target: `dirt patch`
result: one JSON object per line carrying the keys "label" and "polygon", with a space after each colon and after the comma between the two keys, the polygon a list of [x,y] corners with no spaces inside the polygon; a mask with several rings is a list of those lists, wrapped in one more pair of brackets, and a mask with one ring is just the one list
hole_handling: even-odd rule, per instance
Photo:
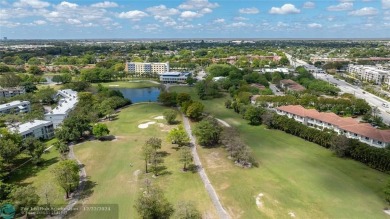
{"label": "dirt patch", "polygon": [[219,152],[214,151],[205,156],[207,164],[207,166],[209,169],[213,169],[223,167],[222,159],[221,161],[221,156]]}
{"label": "dirt patch", "polygon": [[157,123],[153,121],[152,122],[148,122],[144,123],[138,125],[138,128],[143,129],[145,129],[149,127],[147,126]]}

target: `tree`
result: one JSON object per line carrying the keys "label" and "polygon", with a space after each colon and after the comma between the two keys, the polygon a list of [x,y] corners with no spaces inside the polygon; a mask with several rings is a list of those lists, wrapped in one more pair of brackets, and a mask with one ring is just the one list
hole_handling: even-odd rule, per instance
{"label": "tree", "polygon": [[149,138],[146,142],[146,144],[150,146],[156,153],[158,149],[161,149],[162,141],[160,138],[153,137]]}
{"label": "tree", "polygon": [[46,182],[41,188],[39,194],[41,198],[42,199],[43,199],[48,210],[47,214],[48,213],[51,217],[53,214],[52,205],[56,199],[57,198],[55,194],[56,194],[56,189],[52,183],[48,182]]}
{"label": "tree", "polygon": [[163,115],[166,120],[168,124],[174,124],[176,121],[177,114],[178,114],[176,110],[171,109],[169,110],[165,110],[163,113]]}
{"label": "tree", "polygon": [[40,141],[37,139],[33,137],[27,137],[23,142],[23,146],[32,159],[35,164],[39,163],[44,152],[46,148],[44,144]]}
{"label": "tree", "polygon": [[[71,116],[70,116],[64,120],[62,124],[56,131],[56,137],[60,140],[66,142],[78,140],[82,137],[84,132],[92,130],[91,129],[90,122],[88,118],[87,118],[81,114],[71,114]],[[79,101],[79,105],[80,103],[82,101]]]}
{"label": "tree", "polygon": [[158,97],[158,102],[161,102],[163,105],[168,106],[175,106],[177,103],[177,93],[175,92],[161,92]]}
{"label": "tree", "polygon": [[58,163],[54,168],[52,172],[57,183],[61,188],[63,188],[66,194],[66,198],[68,199],[70,195],[70,193],[76,189],[79,184],[80,177],[79,174],[79,166],[77,162],[73,160],[63,160]]}
{"label": "tree", "polygon": [[13,73],[5,73],[7,74],[2,74],[2,76],[0,78],[0,86],[3,87],[14,87],[18,86],[21,82],[21,78],[17,75]]}
{"label": "tree", "polygon": [[149,144],[145,143],[142,147],[142,156],[145,162],[145,173],[148,173],[148,164],[151,160],[151,157],[154,151],[154,149]]}
{"label": "tree", "polygon": [[178,93],[177,96],[177,100],[176,100],[178,105],[181,106],[182,106],[183,103],[191,100],[191,96],[187,93]]}
{"label": "tree", "polygon": [[249,120],[250,124],[253,125],[257,125],[261,124],[262,118],[262,116],[265,111],[263,108],[259,107],[257,107],[250,105],[246,110],[244,115],[244,119]]}
{"label": "tree", "polygon": [[55,102],[54,98],[57,92],[52,88],[51,87],[47,87],[42,89],[41,89],[37,92],[36,96],[44,103],[47,104],[51,104],[55,103]]}
{"label": "tree", "polygon": [[110,130],[108,128],[106,124],[100,123],[98,123],[94,125],[92,131],[93,135],[99,139],[103,139],[102,138],[110,133]]}
{"label": "tree", "polygon": [[219,125],[217,120],[213,118],[208,118],[204,120],[203,120],[196,125],[194,130],[194,134],[197,136],[199,144],[205,146],[212,146],[218,143],[222,130],[222,129]]}
{"label": "tree", "polygon": [[196,120],[200,119],[200,118],[202,115],[204,109],[204,105],[201,102],[195,101],[189,105],[187,109],[186,114],[189,118]]}
{"label": "tree", "polygon": [[19,187],[14,189],[10,194],[12,202],[15,206],[17,210],[18,211],[22,210],[22,213],[27,214],[29,209],[33,208],[31,207],[36,207],[39,201],[39,197],[36,193],[35,187],[31,186],[33,185],[29,185],[27,186]]}
{"label": "tree", "polygon": [[182,202],[184,201],[178,203],[176,209],[175,213],[174,218],[179,219],[200,219],[202,218],[201,214],[196,208],[194,204],[194,203],[187,201]]}
{"label": "tree", "polygon": [[334,151],[335,154],[340,157],[345,157],[349,149],[349,140],[346,136],[342,135],[335,135],[335,136],[331,138],[331,147],[330,147],[332,151]]}
{"label": "tree", "polygon": [[171,203],[165,198],[163,191],[158,188],[152,187],[143,192],[140,192],[136,201],[134,207],[142,219],[168,219],[174,213],[174,209]]}
{"label": "tree", "polygon": [[30,66],[28,70],[28,73],[35,75],[42,75],[43,73],[43,72],[38,66],[34,65],[32,66]]}
{"label": "tree", "polygon": [[183,170],[185,171],[187,170],[187,166],[192,162],[193,158],[191,153],[191,149],[188,147],[182,147],[180,150],[180,162],[182,162],[184,166],[183,165]]}
{"label": "tree", "polygon": [[6,65],[0,64],[0,73],[3,73],[10,72],[10,68]]}
{"label": "tree", "polygon": [[53,145],[58,151],[61,155],[62,158],[66,158],[66,157],[69,152],[69,146],[65,143],[63,141],[59,140],[60,141],[56,141]]}
{"label": "tree", "polygon": [[389,180],[384,190],[385,198],[385,199],[390,205],[390,180]]}
{"label": "tree", "polygon": [[4,164],[8,165],[12,163],[15,157],[21,152],[21,148],[20,146],[22,142],[22,138],[19,134],[15,133],[10,133],[8,130],[4,129],[0,129],[0,135],[2,136],[0,139],[0,157],[4,160]]}
{"label": "tree", "polygon": [[179,125],[178,127],[171,130],[168,135],[168,140],[173,144],[178,144],[179,147],[181,147],[189,144],[190,140],[187,134],[187,133],[184,128],[183,125]]}

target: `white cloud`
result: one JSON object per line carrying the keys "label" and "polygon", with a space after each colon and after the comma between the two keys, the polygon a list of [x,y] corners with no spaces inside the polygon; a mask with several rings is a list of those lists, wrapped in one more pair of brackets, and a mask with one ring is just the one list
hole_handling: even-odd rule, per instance
{"label": "white cloud", "polygon": [[60,3],[58,7],[57,5],[57,8],[73,8],[73,9],[78,7],[78,4],[68,2],[64,1]]}
{"label": "white cloud", "polygon": [[259,12],[259,11],[256,7],[252,7],[250,8],[243,8],[239,9],[239,13],[244,14],[258,14]]}
{"label": "white cloud", "polygon": [[341,2],[354,2],[354,0],[338,0]]}
{"label": "white cloud", "polygon": [[148,14],[142,11],[136,10],[132,10],[134,11],[122,12],[117,16],[120,18],[130,19],[134,21],[137,21],[143,18],[148,16]]}
{"label": "white cloud", "polygon": [[179,14],[181,12],[177,9],[173,8],[168,8],[164,5],[157,5],[159,6],[155,6],[147,8],[146,11],[153,15],[158,15],[167,16]]}
{"label": "white cloud", "polygon": [[332,5],[327,8],[328,11],[340,11],[351,10],[353,7],[353,3],[347,2],[343,2],[345,3],[341,3],[337,5]]}
{"label": "white cloud", "polygon": [[213,11],[209,8],[204,8],[200,10],[199,13],[203,14],[207,14],[212,12]]}
{"label": "white cloud", "polygon": [[38,0],[19,0],[12,5],[15,7],[27,7],[38,8],[42,8],[49,7],[50,5],[50,3]]}
{"label": "white cloud", "polygon": [[249,20],[249,19],[244,17],[238,16],[239,17],[234,17],[233,20],[236,21],[242,21]]}
{"label": "white cloud", "polygon": [[17,22],[13,22],[4,20],[0,20],[0,26],[9,27],[7,28],[12,28],[17,27],[21,25],[21,23]]}
{"label": "white cloud", "polygon": [[203,16],[203,14],[191,11],[183,11],[180,16],[181,18],[185,19],[189,19],[198,18]]}
{"label": "white cloud", "polygon": [[46,21],[42,20],[38,20],[34,21],[34,24],[39,25],[43,25],[47,23]]}
{"label": "white cloud", "polygon": [[376,8],[370,7],[366,7],[362,8],[358,10],[352,11],[348,13],[349,15],[358,16],[372,16],[378,14],[378,10]]}
{"label": "white cloud", "polygon": [[77,19],[70,18],[65,21],[65,22],[69,24],[75,25],[76,24],[81,24],[82,22],[81,21]]}
{"label": "white cloud", "polygon": [[382,0],[382,8],[385,9],[390,9],[390,0]]}
{"label": "white cloud", "polygon": [[215,23],[224,23],[225,21],[225,19],[221,18],[220,19],[216,19],[212,22]]}
{"label": "white cloud", "polygon": [[315,3],[310,1],[307,1],[309,2],[306,2],[303,4],[303,8],[308,9],[316,8],[315,7]]}
{"label": "white cloud", "polygon": [[269,11],[270,14],[295,14],[300,13],[300,10],[296,8],[293,4],[284,4],[283,6],[279,8],[277,7],[272,7]]}
{"label": "white cloud", "polygon": [[111,8],[118,7],[118,4],[114,2],[106,1],[97,3],[91,5],[92,7],[101,8]]}
{"label": "white cloud", "polygon": [[287,27],[290,26],[286,23],[280,21],[277,23],[277,27]]}
{"label": "white cloud", "polygon": [[345,27],[345,24],[334,24],[329,27],[331,28],[341,28]]}
{"label": "white cloud", "polygon": [[207,0],[187,0],[187,1],[183,3],[178,6],[179,9],[188,10],[194,9],[209,8],[215,8],[219,6],[219,4],[217,3],[212,3]]}
{"label": "white cloud", "polygon": [[317,23],[311,23],[307,25],[309,28],[320,28],[323,26],[321,24]]}
{"label": "white cloud", "polygon": [[229,27],[238,28],[245,27],[252,27],[253,25],[254,24],[250,24],[243,22],[235,22],[226,26]]}

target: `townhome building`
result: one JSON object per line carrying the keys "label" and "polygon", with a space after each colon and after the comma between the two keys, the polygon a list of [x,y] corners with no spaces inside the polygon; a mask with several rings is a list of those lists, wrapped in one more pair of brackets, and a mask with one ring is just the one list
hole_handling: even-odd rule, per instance
{"label": "townhome building", "polygon": [[54,129],[53,124],[51,121],[39,120],[34,120],[29,122],[17,125],[14,127],[10,128],[11,133],[12,132],[19,133],[23,138],[24,139],[28,137],[33,137],[39,139],[50,139],[54,137]]}
{"label": "townhome building", "polygon": [[287,106],[281,106],[276,108],[276,112],[280,115],[284,115],[297,121],[305,125],[321,130],[325,130],[327,129],[332,130],[341,135],[344,135],[348,138],[352,138],[357,139],[362,142],[379,148],[383,148],[390,145],[390,130],[380,130],[373,127],[367,123],[361,123],[350,117],[344,118],[337,115],[333,113],[323,112],[319,112],[314,109],[306,109],[299,105],[289,105]]}
{"label": "townhome building", "polygon": [[0,114],[4,114],[19,113],[25,113],[30,112],[31,109],[29,101],[13,101],[5,104],[1,104],[0,107]]}
{"label": "townhome building", "polygon": [[8,98],[23,94],[27,93],[26,92],[24,87],[11,87],[7,88],[0,88],[0,98]]}

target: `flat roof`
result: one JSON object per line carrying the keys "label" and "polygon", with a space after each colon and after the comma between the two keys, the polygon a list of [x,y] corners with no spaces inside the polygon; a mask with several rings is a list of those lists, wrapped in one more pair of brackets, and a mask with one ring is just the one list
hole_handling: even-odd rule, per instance
{"label": "flat roof", "polygon": [[0,106],[0,110],[4,109],[13,108],[17,107],[24,104],[30,104],[30,102],[28,101],[21,101],[17,100],[19,101],[13,101],[5,104],[1,104]]}
{"label": "flat roof", "polygon": [[47,126],[53,124],[51,121],[39,120],[34,120],[29,122],[21,124],[18,126],[14,128],[10,128],[10,131],[15,132],[17,132],[23,135],[24,134],[31,132],[37,128],[41,126]]}
{"label": "flat roof", "polygon": [[44,114],[47,115],[62,114],[66,114],[71,110],[74,108],[78,101],[77,94],[77,92],[69,89],[65,90],[59,90],[57,94],[58,95],[59,95],[65,98],[60,100],[59,104],[48,113]]}

